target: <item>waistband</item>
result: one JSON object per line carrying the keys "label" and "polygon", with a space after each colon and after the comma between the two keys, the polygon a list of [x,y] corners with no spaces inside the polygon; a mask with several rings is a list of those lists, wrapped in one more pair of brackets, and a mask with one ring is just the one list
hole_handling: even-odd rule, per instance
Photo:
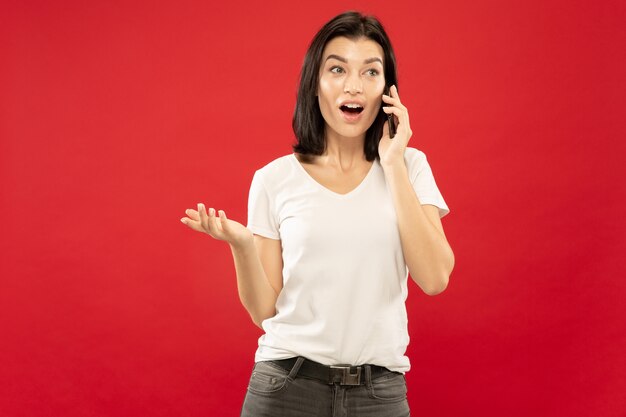
{"label": "waistband", "polygon": [[345,364],[327,366],[300,356],[286,359],[269,361],[288,371],[292,377],[299,376],[315,379],[331,385],[335,383],[341,385],[364,385],[373,379],[391,373],[398,373],[381,366],[368,364],[356,366]]}

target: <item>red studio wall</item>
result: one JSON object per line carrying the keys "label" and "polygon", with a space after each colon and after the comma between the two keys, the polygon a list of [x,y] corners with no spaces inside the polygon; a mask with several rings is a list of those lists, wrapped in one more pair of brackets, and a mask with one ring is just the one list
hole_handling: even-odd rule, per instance
{"label": "red studio wall", "polygon": [[234,266],[229,245],[188,229],[179,219],[199,202],[225,211],[230,218],[246,224],[248,190],[255,170],[292,150],[291,122],[300,67],[310,41],[323,22],[351,8],[379,17],[392,40],[398,61],[400,95],[410,114],[413,134],[409,145],[425,152],[451,213],[441,220],[457,260],[446,291],[431,298],[410,281],[408,302],[411,370],[407,374],[409,402],[414,415],[461,416],[625,416],[626,410],[624,220],[626,111],[625,2],[534,0],[522,2],[478,1],[320,2],[295,5],[279,2],[2,2],[0,22],[0,416],[236,416],[241,407],[261,330],[254,326],[238,299]]}

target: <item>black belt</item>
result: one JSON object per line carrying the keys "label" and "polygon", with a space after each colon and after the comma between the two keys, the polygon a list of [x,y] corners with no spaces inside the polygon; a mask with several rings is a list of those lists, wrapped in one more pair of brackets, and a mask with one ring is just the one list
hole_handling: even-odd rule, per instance
{"label": "black belt", "polygon": [[[374,365],[363,365],[359,366],[343,365],[335,365],[327,366],[311,360],[304,358],[304,360],[296,374],[300,376],[319,380],[328,384],[338,383],[341,385],[364,385],[366,380],[364,376],[367,366],[371,369],[371,379],[391,373],[398,373],[381,366]],[[299,357],[287,358],[289,359],[275,360],[271,361],[288,371],[292,369]]]}

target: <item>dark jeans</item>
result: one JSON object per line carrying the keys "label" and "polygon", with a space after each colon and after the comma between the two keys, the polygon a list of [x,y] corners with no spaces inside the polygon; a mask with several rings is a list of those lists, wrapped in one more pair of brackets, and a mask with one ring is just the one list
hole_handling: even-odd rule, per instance
{"label": "dark jeans", "polygon": [[314,379],[297,376],[301,362],[297,361],[290,372],[269,360],[255,363],[241,412],[241,417],[298,417],[302,416],[319,417],[405,417],[410,415],[407,397],[406,379],[402,373],[390,372],[372,379],[369,369],[365,369],[365,384],[356,386],[330,384]]}

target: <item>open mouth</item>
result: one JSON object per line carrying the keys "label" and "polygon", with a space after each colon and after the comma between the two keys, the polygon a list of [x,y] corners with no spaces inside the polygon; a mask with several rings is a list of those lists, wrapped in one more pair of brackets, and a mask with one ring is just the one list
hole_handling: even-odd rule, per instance
{"label": "open mouth", "polygon": [[363,107],[358,106],[356,107],[344,105],[340,107],[341,111],[348,115],[356,115],[360,114],[363,110]]}

